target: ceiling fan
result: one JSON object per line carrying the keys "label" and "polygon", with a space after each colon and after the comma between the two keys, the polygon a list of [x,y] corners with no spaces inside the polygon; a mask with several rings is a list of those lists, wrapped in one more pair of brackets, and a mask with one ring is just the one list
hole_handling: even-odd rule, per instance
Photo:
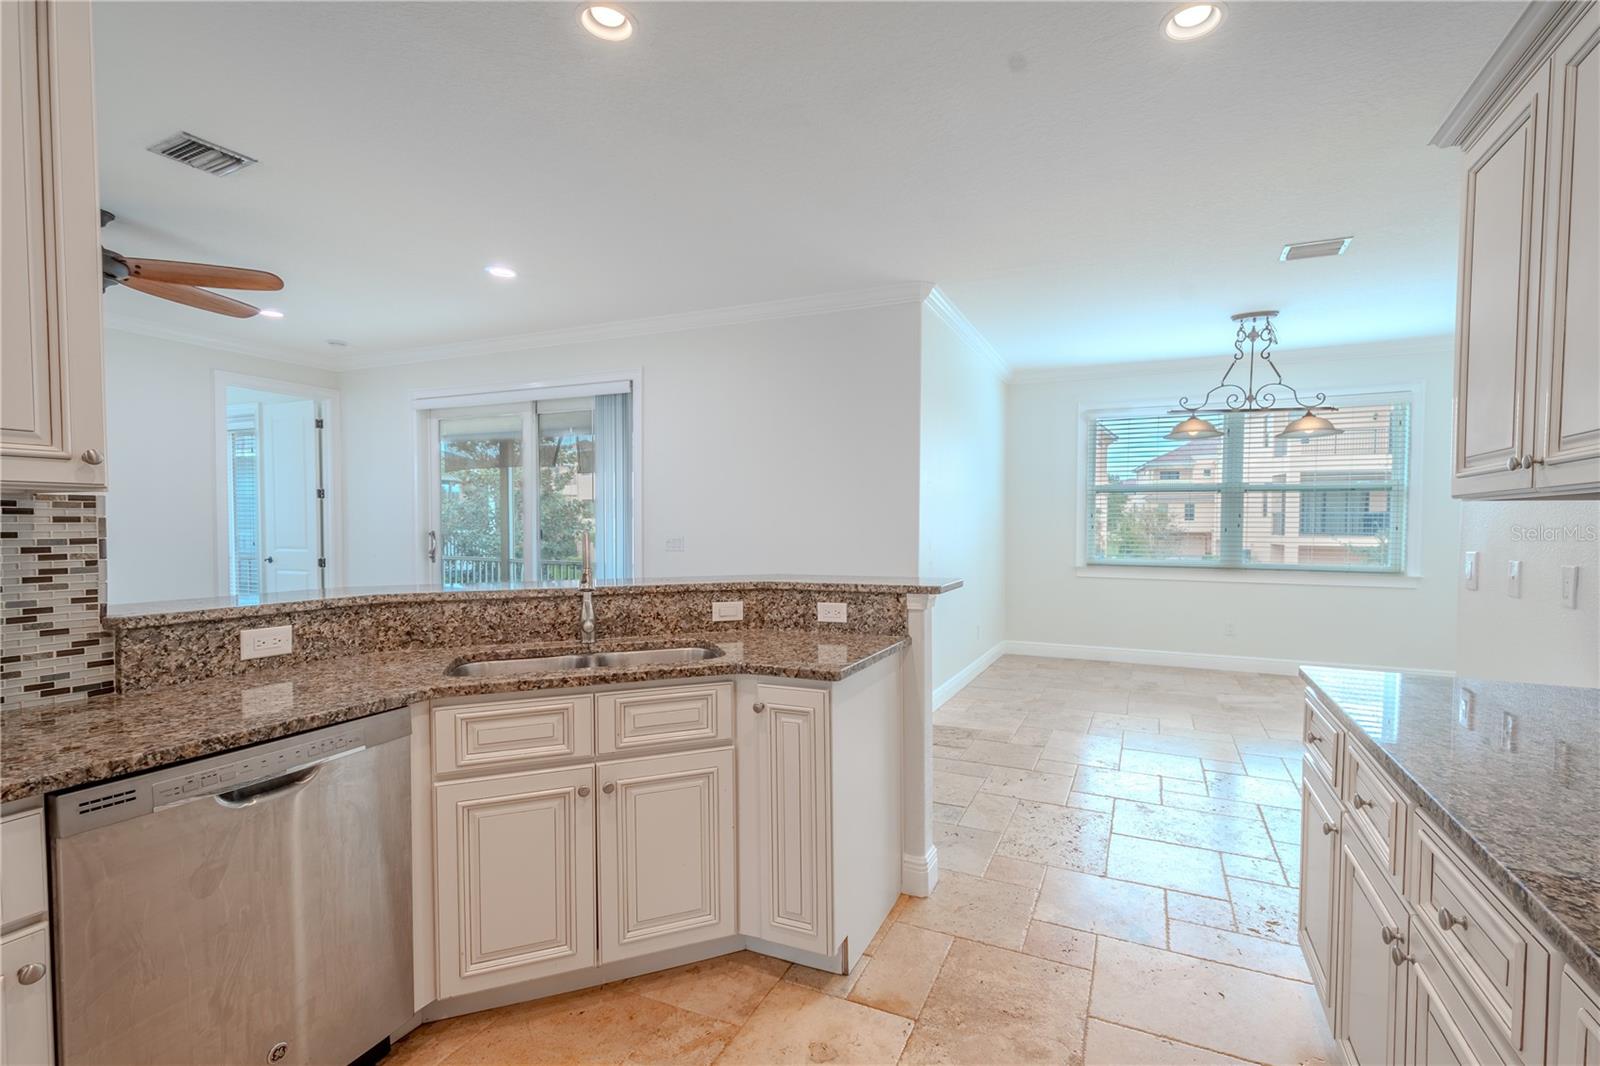
{"label": "ceiling fan", "polygon": [[[184,305],[238,318],[248,318],[259,314],[259,309],[253,305],[221,295],[201,286],[254,291],[278,291],[284,287],[283,279],[267,271],[219,265],[127,257],[102,247],[102,291],[117,285]],[[112,213],[101,209],[101,228],[117,217]]]}

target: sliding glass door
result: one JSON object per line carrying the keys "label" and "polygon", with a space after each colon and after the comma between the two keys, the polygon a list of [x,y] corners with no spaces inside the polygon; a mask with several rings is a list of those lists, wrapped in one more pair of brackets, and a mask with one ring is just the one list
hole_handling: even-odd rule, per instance
{"label": "sliding glass door", "polygon": [[450,588],[578,581],[581,574],[581,541],[585,533],[593,539],[595,575],[600,580],[632,576],[633,537],[632,414],[629,392],[598,395],[558,397],[515,404],[434,409],[426,412],[429,435],[429,523],[425,535],[427,556],[433,579]]}

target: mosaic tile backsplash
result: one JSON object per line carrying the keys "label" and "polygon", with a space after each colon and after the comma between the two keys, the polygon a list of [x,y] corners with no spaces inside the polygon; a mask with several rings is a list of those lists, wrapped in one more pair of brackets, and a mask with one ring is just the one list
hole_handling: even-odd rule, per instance
{"label": "mosaic tile backsplash", "polygon": [[5,494],[0,500],[0,609],[0,709],[70,701],[114,690],[114,636],[101,625],[104,566],[104,497],[76,494]]}

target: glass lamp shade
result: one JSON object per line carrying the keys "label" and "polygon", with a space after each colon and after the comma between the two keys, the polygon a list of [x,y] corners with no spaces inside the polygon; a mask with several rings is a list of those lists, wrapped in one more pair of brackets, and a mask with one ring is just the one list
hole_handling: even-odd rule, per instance
{"label": "glass lamp shade", "polygon": [[1191,415],[1178,424],[1166,435],[1168,439],[1177,440],[1190,440],[1220,437],[1223,432],[1213,424],[1197,415]]}
{"label": "glass lamp shade", "polygon": [[1285,438],[1308,439],[1336,435],[1344,431],[1325,418],[1307,409],[1304,415],[1290,422],[1277,436]]}

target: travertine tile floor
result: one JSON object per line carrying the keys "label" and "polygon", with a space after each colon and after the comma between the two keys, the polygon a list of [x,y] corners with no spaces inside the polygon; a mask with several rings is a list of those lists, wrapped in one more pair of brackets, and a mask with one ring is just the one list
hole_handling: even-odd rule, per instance
{"label": "travertine tile floor", "polygon": [[1314,1063],[1338,1061],[1296,943],[1301,689],[1292,678],[1006,656],[935,713],[935,784],[942,882],[929,899],[904,897],[850,976],[832,975],[744,952],[571,995],[430,1024],[414,1032],[385,1060],[397,1066],[535,1063],[1089,1063],[1093,1064]]}

